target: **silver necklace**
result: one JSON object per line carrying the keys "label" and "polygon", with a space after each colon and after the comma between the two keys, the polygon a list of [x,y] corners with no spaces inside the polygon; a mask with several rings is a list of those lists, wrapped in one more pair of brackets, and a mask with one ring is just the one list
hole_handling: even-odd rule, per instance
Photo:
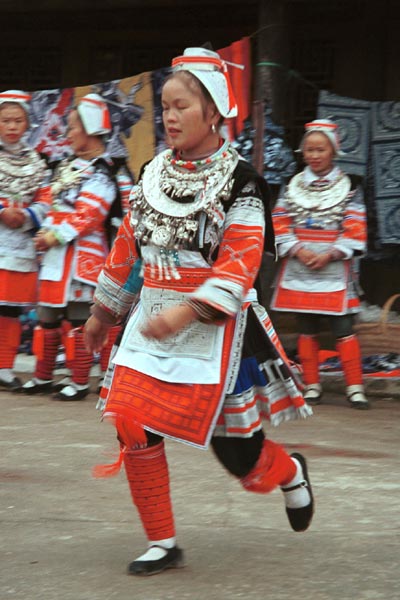
{"label": "silver necklace", "polygon": [[229,146],[220,160],[212,160],[212,156],[195,169],[185,169],[171,162],[171,151],[167,150],[156,157],[146,168],[142,179],[132,190],[130,199],[131,211],[130,221],[134,229],[136,239],[143,244],[155,247],[155,252],[151,267],[158,270],[159,279],[179,278],[177,251],[188,246],[194,239],[199,227],[199,214],[203,213],[215,225],[220,222],[223,211],[223,201],[229,197],[233,183],[232,175],[239,159],[238,153]]}

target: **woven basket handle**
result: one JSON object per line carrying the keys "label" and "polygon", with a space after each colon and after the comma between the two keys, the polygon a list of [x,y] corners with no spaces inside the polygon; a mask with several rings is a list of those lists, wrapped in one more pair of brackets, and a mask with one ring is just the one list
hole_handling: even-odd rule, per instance
{"label": "woven basket handle", "polygon": [[382,309],[382,311],[380,321],[383,324],[384,328],[387,324],[387,322],[388,314],[393,304],[397,298],[400,298],[400,294],[394,294],[386,301]]}

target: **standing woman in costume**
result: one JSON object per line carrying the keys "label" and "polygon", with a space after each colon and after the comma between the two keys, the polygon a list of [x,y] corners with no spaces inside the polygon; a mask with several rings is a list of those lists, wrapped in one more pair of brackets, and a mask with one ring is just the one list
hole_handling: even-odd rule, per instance
{"label": "standing woman in costume", "polygon": [[273,212],[273,217],[279,256],[284,259],[277,280],[275,293],[271,305],[274,310],[296,312],[299,334],[298,353],[302,367],[305,386],[305,398],[308,403],[317,404],[321,401],[322,388],[320,383],[318,363],[320,320],[322,316],[327,317],[335,340],[344,373],[347,399],[354,408],[365,409],[370,406],[363,390],[361,355],[358,340],[353,331],[354,314],[359,311],[359,301],[355,285],[357,277],[354,267],[354,257],[363,253],[366,246],[366,216],[360,179],[345,174],[333,163],[339,152],[339,143],[336,124],[329,120],[317,120],[307,124],[301,146],[306,168],[291,180]]}
{"label": "standing woman in costume", "polygon": [[30,95],[18,90],[10,90],[0,94],[0,388],[18,390],[22,384],[13,371],[14,362],[20,344],[21,332],[20,316],[23,307],[35,304],[37,300],[37,287],[38,263],[33,238],[34,233],[40,226],[49,208],[49,189],[43,186],[47,167],[36,151],[25,145],[22,139],[29,126],[29,107]]}
{"label": "standing woman in costume", "polygon": [[[40,326],[35,330],[33,346],[37,355],[37,360],[34,377],[23,385],[22,392],[32,394],[55,391],[54,398],[67,401],[83,399],[89,392],[89,377],[94,355],[87,352],[84,346],[81,326],[89,316],[89,310],[97,280],[109,250],[107,243],[105,225],[108,214],[116,196],[116,183],[111,175],[112,161],[106,152],[104,136],[111,131],[108,108],[100,96],[96,94],[89,94],[81,99],[76,108],[72,110],[68,118],[68,139],[75,156],[60,163],[51,184],[52,198],[52,209],[35,238],[35,244],[38,251],[43,253],[40,280],[38,314]],[[53,379],[53,374],[58,347],[62,341],[62,325],[64,318],[74,329],[68,333],[70,344],[73,339],[72,357],[67,363],[72,375],[55,385]],[[110,333],[106,347],[110,350],[117,331],[115,327]]]}
{"label": "standing woman in costume", "polygon": [[[149,575],[183,564],[183,552],[177,545],[170,493],[164,437],[205,448],[210,444],[221,462],[249,492],[268,493],[278,486],[283,489],[288,517],[294,531],[306,531],[312,519],[313,501],[304,458],[298,454],[289,456],[281,446],[265,438],[261,420],[264,416],[274,424],[311,414],[293,379],[284,354],[265,310],[258,303],[253,285],[257,277],[264,247],[273,251],[274,243],[266,182],[219,134],[222,121],[238,114],[226,66],[217,53],[201,48],[190,48],[173,61],[173,71],[164,84],[162,94],[163,120],[170,148],[158,155],[145,168],[141,179],[131,192],[131,212],[126,216],[99,279],[92,314],[85,327],[88,350],[99,351],[111,326],[121,320],[136,301],[134,274],[139,259],[143,262],[143,282],[140,298],[128,320],[122,341],[114,360],[116,366],[103,417],[113,419],[121,446],[120,460],[107,471],[112,475],[123,461],[133,501],[137,508],[148,540],[148,550],[129,565],[128,574]],[[97,470],[97,474],[107,474],[106,466]]]}

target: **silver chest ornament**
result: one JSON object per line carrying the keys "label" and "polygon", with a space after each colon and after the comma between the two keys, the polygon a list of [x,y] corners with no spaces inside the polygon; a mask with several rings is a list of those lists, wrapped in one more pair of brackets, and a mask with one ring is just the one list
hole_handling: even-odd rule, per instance
{"label": "silver chest ornament", "polygon": [[311,226],[311,228],[328,228],[336,227],[342,221],[345,205],[351,189],[351,182],[349,177],[341,172],[338,178],[322,187],[314,188],[305,184],[303,180],[303,173],[298,173],[289,183],[285,197],[288,207],[288,212],[293,219],[296,226]]}
{"label": "silver chest ornament", "polygon": [[27,199],[38,190],[44,178],[46,169],[45,163],[36,152],[32,150],[24,151],[14,154],[0,149],[0,183],[3,197],[8,197],[13,205],[22,205],[25,199]]}
{"label": "silver chest ornament", "polygon": [[140,182],[133,188],[130,198],[131,214],[130,221],[135,233],[135,237],[141,244],[153,247],[151,265],[152,276],[158,272],[158,279],[181,279],[178,270],[179,263],[178,250],[186,247],[192,243],[199,229],[199,215],[203,214],[217,226],[223,213],[223,201],[229,197],[233,182],[231,176],[238,160],[237,153],[229,155],[228,159],[208,164],[207,168],[197,171],[184,171],[173,166],[170,161],[171,151],[166,151],[158,156],[148,165]]}

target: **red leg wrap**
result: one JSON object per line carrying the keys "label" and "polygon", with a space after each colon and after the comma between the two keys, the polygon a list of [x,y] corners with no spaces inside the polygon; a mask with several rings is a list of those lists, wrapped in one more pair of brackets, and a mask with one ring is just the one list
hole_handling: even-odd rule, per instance
{"label": "red leg wrap", "polygon": [[338,339],[336,343],[336,347],[340,357],[346,383],[347,386],[356,385],[362,385],[363,382],[362,377],[362,372],[361,353],[359,343],[355,334],[347,337]]}
{"label": "red leg wrap", "polygon": [[121,326],[115,326],[110,328],[108,335],[108,339],[106,344],[101,351],[100,356],[100,367],[102,371],[106,371],[107,367],[108,367],[111,351],[115,341],[121,329]]}
{"label": "red leg wrap", "polygon": [[168,468],[163,441],[159,445],[137,450],[129,450],[124,453],[124,463],[127,477],[133,501],[137,508],[148,539],[154,541],[174,537],[175,533],[174,520],[170,495]]}
{"label": "red leg wrap", "polygon": [[272,491],[275,487],[285,485],[293,479],[296,473],[296,464],[281,446],[269,440],[264,440],[263,446],[258,460],[256,464],[250,472],[240,480],[244,488],[249,491],[260,493],[267,493]]}
{"label": "red leg wrap", "polygon": [[69,340],[69,333],[73,330],[72,325],[68,320],[64,319],[61,324],[61,343],[64,348],[65,356],[65,365],[67,369],[70,369],[70,358],[68,350]]}
{"label": "red leg wrap", "polygon": [[319,343],[315,336],[305,335],[301,334],[298,339],[298,352],[303,371],[303,379],[305,384],[307,385],[319,383],[320,377],[319,379],[318,359]]}
{"label": "red leg wrap", "polygon": [[17,354],[21,336],[21,324],[18,318],[0,316],[0,368],[11,369],[13,368],[16,355]]}
{"label": "red leg wrap", "polygon": [[[59,328],[49,329],[39,327],[35,329],[34,334],[36,338],[34,341],[33,347],[38,357],[44,357],[42,358],[38,358],[35,371],[35,377],[45,380],[51,380],[53,377],[53,373],[55,366],[55,362],[61,338],[61,331]],[[40,338],[41,348],[39,348],[39,340]]]}
{"label": "red leg wrap", "polygon": [[71,370],[72,381],[80,385],[84,385],[88,384],[90,372],[93,362],[93,354],[87,352],[84,342],[83,332],[81,328],[74,330],[74,358],[68,363]]}

